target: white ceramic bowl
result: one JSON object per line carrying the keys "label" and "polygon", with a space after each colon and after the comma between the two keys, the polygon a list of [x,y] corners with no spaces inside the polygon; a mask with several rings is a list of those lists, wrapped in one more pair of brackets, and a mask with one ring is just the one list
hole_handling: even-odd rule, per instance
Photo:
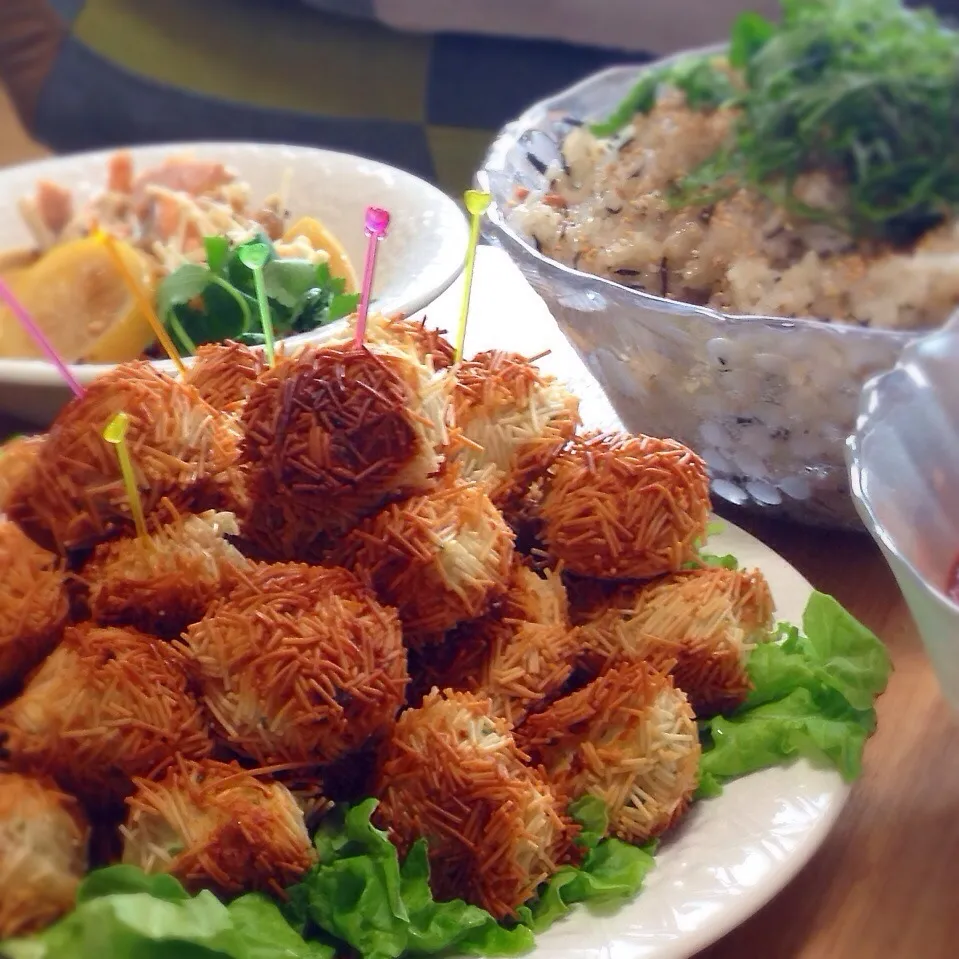
{"label": "white ceramic bowl", "polygon": [[851,490],[860,516],[882,550],[902,590],[947,699],[959,709],[959,606],[946,593],[948,580],[959,555],[959,327],[959,313],[943,329],[918,340],[906,348],[894,368],[871,379],[863,388],[856,430],[847,443]]}
{"label": "white ceramic bowl", "polygon": [[[359,273],[365,254],[364,211],[369,204],[389,209],[392,224],[378,251],[373,309],[409,314],[429,304],[451,284],[461,270],[468,238],[466,219],[454,201],[423,180],[382,163],[332,151],[296,146],[219,142],[142,146],[131,150],[137,170],[156,163],[175,152],[215,158],[235,169],[251,186],[254,202],[277,190],[285,170],[291,170],[289,207],[293,216],[316,215],[341,239]],[[103,189],[106,177],[106,161],[112,150],[67,156],[0,170],[0,249],[30,244],[31,237],[16,208],[20,197],[31,193],[38,178],[49,179],[72,189],[81,200]],[[47,425],[70,394],[54,368],[44,360],[0,359],[0,410],[32,424]],[[288,343],[322,340],[341,327],[344,321],[288,339]],[[104,365],[77,365],[72,368],[80,382],[85,384],[112,367]],[[171,361],[161,361],[157,366],[172,371]]]}

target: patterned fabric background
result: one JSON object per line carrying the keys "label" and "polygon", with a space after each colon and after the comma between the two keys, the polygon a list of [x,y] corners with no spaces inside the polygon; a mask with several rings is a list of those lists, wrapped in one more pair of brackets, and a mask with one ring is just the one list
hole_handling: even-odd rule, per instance
{"label": "patterned fabric background", "polygon": [[48,74],[31,125],[36,136],[61,151],[149,141],[240,138],[305,143],[353,152],[390,162],[432,180],[456,195],[466,187],[494,132],[532,101],[610,64],[645,58],[616,51],[542,41],[464,35],[432,35],[395,31],[377,22],[319,11],[294,0],[36,0],[39,4],[54,3],[70,29]]}

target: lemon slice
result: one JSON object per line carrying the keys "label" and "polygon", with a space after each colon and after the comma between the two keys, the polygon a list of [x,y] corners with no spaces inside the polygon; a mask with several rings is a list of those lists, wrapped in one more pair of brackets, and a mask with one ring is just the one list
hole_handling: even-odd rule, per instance
{"label": "lemon slice", "polygon": [[[11,288],[62,357],[68,362],[115,363],[137,358],[155,337],[148,320],[140,313],[124,279],[100,240],[90,237],[56,246],[30,267],[16,271],[9,278]],[[34,357],[42,355],[31,338],[7,309],[0,311],[0,357]],[[154,295],[153,277],[146,262],[135,249],[124,243],[117,243],[117,248],[134,277],[141,283],[148,298]]]}
{"label": "lemon slice", "polygon": [[345,278],[346,282],[345,292],[353,293],[359,290],[356,274],[347,253],[337,238],[318,220],[312,217],[302,217],[287,229],[283,237],[283,242],[292,242],[299,236],[305,237],[315,250],[324,250],[329,256],[329,268],[332,276]]}

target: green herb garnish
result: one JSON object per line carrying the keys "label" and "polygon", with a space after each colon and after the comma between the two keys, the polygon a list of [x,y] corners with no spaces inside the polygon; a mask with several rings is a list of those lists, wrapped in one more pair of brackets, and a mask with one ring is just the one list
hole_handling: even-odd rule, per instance
{"label": "green herb garnish", "polygon": [[[345,293],[345,279],[331,276],[327,263],[315,265],[306,260],[278,258],[268,237],[258,236],[232,248],[225,237],[209,237],[204,240],[207,264],[184,264],[163,280],[158,291],[158,312],[179,344],[193,353],[197,344],[233,339],[251,345],[265,345],[270,353],[272,344],[268,326],[276,339],[318,328],[353,312],[358,302],[358,295]],[[264,316],[271,321],[264,326]]]}
{"label": "green herb garnish", "polygon": [[[756,13],[741,14],[732,30],[728,62],[741,75],[741,91],[716,90],[715,98],[736,108],[740,115],[730,138],[717,153],[677,183],[671,198],[674,206],[708,205],[744,186],[754,188],[797,217],[827,223],[853,237],[907,245],[959,209],[959,33],[945,28],[931,11],[907,9],[899,0],[782,0],[782,22],[774,25]],[[700,71],[681,64],[645,75],[608,121],[593,128],[597,135],[609,136],[628,122],[633,113],[651,110],[659,86],[667,82],[685,89],[692,108],[710,107],[708,61],[700,58]],[[793,192],[799,176],[821,170],[840,186],[843,197],[837,208],[803,203]],[[685,73],[685,86],[669,73]]]}

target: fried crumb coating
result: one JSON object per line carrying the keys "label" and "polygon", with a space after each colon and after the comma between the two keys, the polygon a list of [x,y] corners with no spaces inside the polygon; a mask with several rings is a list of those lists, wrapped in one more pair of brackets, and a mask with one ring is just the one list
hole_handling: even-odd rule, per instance
{"label": "fried crumb coating", "polygon": [[94,806],[106,806],[130,793],[134,776],[153,776],[164,769],[177,753],[193,758],[204,758],[212,748],[205,718],[189,690],[183,659],[170,644],[130,629],[100,627],[87,623],[65,629],[62,641],[29,680],[22,693],[0,712],[0,735],[5,734],[12,767],[51,776],[65,788]]}
{"label": "fried crumb coating", "polygon": [[553,691],[558,690],[569,675],[565,662],[575,652],[568,636],[570,623],[565,589],[560,575],[552,571],[539,574],[517,559],[513,563],[506,592],[484,616],[464,623],[446,635],[441,645],[425,648],[410,660],[411,684],[408,699],[411,705],[418,704],[433,687],[484,693],[491,698],[494,713],[514,721]]}
{"label": "fried crumb coating", "polygon": [[0,696],[12,690],[56,645],[69,616],[70,606],[64,575],[55,556],[36,545],[12,521],[0,519]]}
{"label": "fried crumb coating", "polygon": [[231,340],[221,342],[204,344],[198,347],[194,361],[187,370],[184,382],[194,387],[203,399],[215,409],[222,411],[235,411],[247,398],[256,380],[267,368],[264,353]]}
{"label": "fried crumb coating", "polygon": [[202,514],[180,516],[151,533],[146,541],[138,537],[110,541],[97,547],[82,574],[89,585],[89,600],[92,617],[102,624],[129,625],[158,636],[174,637],[202,617],[213,600],[228,593],[237,582],[237,570],[250,568],[250,563],[225,537],[239,533],[234,514],[208,511]]}
{"label": "fried crumb coating", "polygon": [[[446,369],[453,364],[455,353],[453,346],[444,336],[445,332],[426,328],[425,320],[416,321],[397,315],[387,317],[382,314],[369,314],[364,337],[366,345],[373,348],[384,345],[398,349],[415,358],[421,364],[428,365],[434,370]],[[356,314],[352,314],[343,335],[330,342],[342,346],[353,342],[356,328]]]}
{"label": "fried crumb coating", "polygon": [[33,468],[44,442],[44,436],[22,436],[14,438],[0,445],[0,516],[6,512],[13,489]]}
{"label": "fried crumb coating", "polygon": [[0,771],[0,941],[41,930],[73,907],[77,887],[88,868],[87,856],[89,827],[78,802],[60,791],[52,781]]}
{"label": "fried crumb coating", "polygon": [[696,542],[705,538],[710,506],[706,465],[700,457],[674,440],[623,434],[594,434],[576,439],[556,460],[551,469],[542,506],[544,540],[550,552],[575,574],[612,579],[644,579],[676,570],[695,556]]}
{"label": "fried crumb coating", "polygon": [[196,390],[154,369],[148,361],[122,364],[91,383],[83,397],[71,400],[53,423],[32,469],[18,482],[10,497],[8,512],[38,544],[59,553],[93,546],[118,534],[132,534],[134,523],[115,448],[102,438],[102,431],[120,410],[130,417],[126,440],[147,519],[165,498],[186,512],[217,508],[224,499],[237,458],[238,431],[232,418],[216,411],[201,399]]}
{"label": "fried crumb coating", "polygon": [[446,443],[445,413],[450,380],[395,349],[377,345],[376,351],[343,347],[308,348],[261,375],[242,410],[242,459],[247,469],[248,513],[242,525],[243,534],[265,558],[315,560],[336,539],[388,499],[428,489],[441,464],[440,450]]}
{"label": "fried crumb coating", "polygon": [[751,648],[772,636],[774,604],[768,584],[760,570],[730,570],[718,567],[707,567],[673,574],[644,585],[622,586],[592,612],[593,620],[581,629],[588,656],[598,662],[645,659],[654,662],[675,661],[672,672],[675,683],[687,694],[697,715],[701,718],[734,709],[744,701],[751,687],[746,666]]}
{"label": "fried crumb coating", "polygon": [[398,609],[407,644],[412,648],[442,639],[442,634],[462,621],[477,618],[507,589],[513,555],[513,534],[481,486],[455,481],[444,484],[432,492],[393,503],[360,524],[333,555],[370,583],[381,601]]}
{"label": "fried crumb coating", "polygon": [[510,917],[572,853],[573,826],[564,813],[565,801],[537,770],[526,765],[526,757],[516,746],[507,722],[491,717],[489,700],[467,693],[435,690],[418,708],[405,711],[400,717],[385,750],[378,791],[381,802],[376,813],[404,857],[417,838],[426,838],[431,866],[431,886],[437,900],[462,898],[489,911],[498,918]]}
{"label": "fried crumb coating", "polygon": [[184,633],[184,643],[206,705],[221,737],[235,750],[262,764],[293,763],[312,768],[333,762],[389,727],[403,702],[408,676],[400,622],[395,610],[382,606],[359,580],[345,569],[288,564],[262,567],[243,575],[229,598],[216,601],[203,618]]}
{"label": "fried crumb coating", "polygon": [[544,474],[560,451],[572,437],[579,423],[579,400],[557,380],[540,372],[530,360],[517,354],[493,351],[478,354],[470,361],[459,364],[455,370],[456,381],[452,397],[452,420],[461,439],[455,446],[454,458],[464,478],[486,483],[495,504],[502,508],[524,495],[536,479]]}
{"label": "fried crumb coating", "polygon": [[591,794],[603,799],[609,813],[610,832],[625,841],[641,843],[666,831],[684,813],[697,786],[701,750],[695,716],[685,696],[664,673],[641,661],[612,667],[582,689],[555,702],[543,712],[531,715],[515,734],[519,745],[528,752],[533,762],[543,764],[549,779],[576,797]]}
{"label": "fried crumb coating", "polygon": [[197,762],[179,758],[160,780],[136,779],[134,792],[127,800],[129,815],[121,830],[124,842],[122,861],[149,874],[170,873],[192,892],[207,888],[226,896],[252,890],[271,891],[278,894],[298,880],[317,859],[302,814],[291,792],[279,782],[263,780],[235,763],[223,763],[208,759]]}

